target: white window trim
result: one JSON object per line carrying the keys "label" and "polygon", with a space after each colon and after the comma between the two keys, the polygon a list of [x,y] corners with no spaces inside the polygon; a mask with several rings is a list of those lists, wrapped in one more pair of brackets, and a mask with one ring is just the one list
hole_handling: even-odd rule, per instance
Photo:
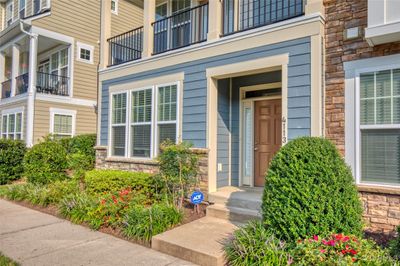
{"label": "white window trim", "polygon": [[[50,128],[49,132],[50,134],[54,134],[54,116],[57,115],[61,115],[72,116],[72,137],[76,135],[76,117],[77,111],[75,110],[64,109],[54,108],[51,107],[49,110],[50,114]],[[58,134],[60,133],[55,133]]]}
{"label": "white window trim", "polygon": [[[14,129],[14,140],[16,135],[16,134],[20,133],[21,135],[21,139],[19,140],[24,140],[24,112],[25,108],[23,107],[16,107],[18,108],[7,109],[2,111],[0,119],[1,119],[0,138],[3,138],[3,134],[7,134],[6,140],[7,139],[9,134],[8,131],[8,120],[9,118],[7,117],[7,132],[3,132],[3,116],[7,116],[14,114],[15,116],[19,113],[21,113],[21,130],[20,132],[16,132]],[[16,122],[14,126],[16,129]]]}
{"label": "white window trim", "polygon": [[111,7],[111,12],[116,15],[118,15],[119,2],[118,4],[118,2],[120,1],[116,0],[112,0],[110,1],[115,3],[115,9],[114,11]]}
{"label": "white window trim", "polygon": [[[94,46],[93,46],[79,42],[77,42],[77,52],[76,57],[77,55],[77,61],[93,64],[94,58]],[[90,51],[90,58],[89,60],[83,59],[80,57],[81,51],[81,49],[84,49]]]}
{"label": "white window trim", "polygon": [[[351,62],[345,63],[344,67],[346,76],[345,85],[345,157],[346,161],[351,167],[355,178],[356,184],[379,187],[389,187],[398,188],[400,185],[380,183],[364,182],[361,181],[361,129],[400,129],[400,124],[380,125],[360,125],[360,74],[400,68],[400,64],[393,64],[393,62],[400,62],[400,55],[393,55],[359,60]],[[366,68],[363,66],[370,66]]]}
{"label": "white window trim", "polygon": [[[155,159],[158,155],[158,135],[157,128],[158,124],[169,124],[176,123],[176,138],[175,142],[178,143],[181,139],[181,94],[182,87],[180,81],[176,81],[174,82],[166,83],[126,90],[120,90],[110,93],[109,107],[108,135],[108,157],[122,158],[126,158],[134,160],[139,160],[150,161]],[[144,90],[147,89],[152,89],[152,110],[151,133],[151,157],[132,157],[131,154],[131,110],[132,92],[137,91]],[[177,85],[176,120],[174,121],[162,122],[158,122],[157,112],[158,113],[157,105],[158,107],[158,87]],[[122,93],[127,93],[127,105],[126,124],[112,124],[112,96]],[[126,129],[125,150],[125,156],[116,156],[112,155],[112,126],[125,125]]]}
{"label": "white window trim", "polygon": [[[14,15],[15,11],[14,0],[12,0],[7,3],[6,2],[5,18],[5,26],[7,27],[11,25],[15,20],[15,16]],[[11,19],[11,22],[8,26],[7,14],[10,6],[12,6],[12,10],[11,15],[9,19]]]}

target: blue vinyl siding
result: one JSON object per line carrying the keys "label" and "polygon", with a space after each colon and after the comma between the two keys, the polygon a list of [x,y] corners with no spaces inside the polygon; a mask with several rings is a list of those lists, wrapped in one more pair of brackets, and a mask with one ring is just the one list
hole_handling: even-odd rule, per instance
{"label": "blue vinyl siding", "polygon": [[[104,81],[102,89],[101,128],[100,137],[101,145],[107,145],[108,139],[108,128],[109,86],[148,79],[161,76],[184,72],[185,76],[183,85],[184,89],[183,94],[182,136],[184,140],[192,142],[195,147],[203,148],[206,147],[206,138],[207,90],[206,69],[212,67],[221,66],[285,53],[289,53],[288,78],[288,133],[289,139],[310,134],[311,119],[310,104],[311,71],[310,38],[308,37],[270,45],[262,46],[255,48],[189,62],[185,63],[138,73],[134,73],[120,78]],[[232,152],[238,157],[232,157],[232,182],[236,182],[233,176],[239,163],[238,158],[239,149],[238,144],[238,120],[232,120]],[[238,96],[232,92],[235,104],[232,105],[232,114],[239,114],[239,109]],[[226,140],[220,135],[221,143]],[[223,152],[221,149],[221,157]]]}

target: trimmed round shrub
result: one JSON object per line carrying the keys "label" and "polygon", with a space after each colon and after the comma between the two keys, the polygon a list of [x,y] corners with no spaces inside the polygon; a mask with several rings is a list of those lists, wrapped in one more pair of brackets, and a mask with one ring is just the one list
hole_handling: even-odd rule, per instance
{"label": "trimmed round shrub", "polygon": [[65,172],[67,168],[67,155],[65,149],[58,141],[47,140],[32,147],[26,154],[24,160],[24,164],[25,174],[29,182],[37,184],[46,184],[57,180],[63,179],[67,176]]}
{"label": "trimmed round shrub", "polygon": [[228,240],[224,247],[224,248],[229,265],[236,266],[259,265],[288,265],[289,255],[285,243],[277,238],[269,231],[264,227],[261,221],[252,221],[235,231],[231,239]]}
{"label": "trimmed round shrub", "polygon": [[323,138],[303,137],[293,140],[281,148],[271,162],[266,177],[266,183],[263,196],[262,211],[264,225],[275,233],[278,238],[291,242],[314,235],[326,235],[332,232],[336,232],[361,236],[363,226],[362,221],[362,207],[350,169],[345,163],[335,146],[329,141]]}
{"label": "trimmed round shrub", "polygon": [[20,179],[22,177],[24,169],[23,166],[23,161],[26,150],[25,144],[21,141],[13,140],[0,139],[0,186],[11,182],[12,181]]}

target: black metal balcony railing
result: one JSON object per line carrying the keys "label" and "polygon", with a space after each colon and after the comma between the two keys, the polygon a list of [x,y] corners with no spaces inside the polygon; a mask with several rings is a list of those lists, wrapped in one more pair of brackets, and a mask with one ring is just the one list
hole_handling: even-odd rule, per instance
{"label": "black metal balcony railing", "polygon": [[109,47],[109,65],[116,65],[135,60],[140,59],[142,54],[143,48],[143,27],[138,28],[108,39]]}
{"label": "black metal balcony railing", "polygon": [[7,81],[2,82],[1,86],[2,92],[2,99],[11,97],[11,80],[7,80]]}
{"label": "black metal balcony railing", "polygon": [[223,35],[228,35],[237,32],[271,24],[282,21],[299,16],[304,15],[304,0],[239,0],[239,5],[238,10],[235,10],[234,0],[223,0]]}
{"label": "black metal balcony railing", "polygon": [[24,74],[17,77],[16,78],[16,95],[22,94],[27,92],[29,84],[28,85],[29,78],[29,74],[27,73]]}
{"label": "black metal balcony railing", "polygon": [[37,75],[37,81],[36,86],[38,94],[39,93],[43,93],[62,96],[68,96],[69,94],[69,77],[66,77],[53,74],[38,72]]}
{"label": "black metal balcony railing", "polygon": [[152,23],[154,31],[154,47],[153,54],[157,54],[202,42],[207,40],[208,26],[208,3],[179,12],[175,14]]}

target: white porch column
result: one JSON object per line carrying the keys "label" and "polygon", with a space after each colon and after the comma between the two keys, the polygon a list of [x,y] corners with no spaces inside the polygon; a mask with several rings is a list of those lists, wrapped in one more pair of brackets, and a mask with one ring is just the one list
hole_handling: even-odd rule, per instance
{"label": "white porch column", "polygon": [[111,1],[109,0],[102,0],[101,5],[101,32],[100,49],[101,53],[100,60],[100,66],[102,69],[106,68],[109,63],[109,45],[107,41],[107,39],[111,37]]}
{"label": "white porch column", "polygon": [[16,92],[16,77],[20,76],[19,75],[19,71],[20,55],[20,49],[19,45],[16,44],[12,46],[12,66],[11,85],[11,97],[15,96]]}
{"label": "white porch column", "polygon": [[29,72],[28,93],[27,108],[26,119],[27,123],[26,128],[26,143],[29,148],[33,145],[34,121],[34,109],[36,90],[37,68],[37,56],[38,36],[33,34],[30,38],[29,61]]}
{"label": "white porch column", "polygon": [[154,43],[153,44],[154,33],[153,28],[151,24],[155,21],[155,0],[147,0],[145,1],[144,2],[144,9],[143,20],[144,18],[143,24],[144,26],[143,31],[144,29],[143,36],[143,48],[142,57],[145,58],[150,57],[153,51],[153,47]]}
{"label": "white porch column", "polygon": [[2,95],[2,88],[1,83],[5,81],[5,54],[2,52],[0,52],[0,99]]}
{"label": "white porch column", "polygon": [[207,38],[208,41],[213,40],[219,39],[222,32],[222,1],[218,1],[216,0],[214,1],[209,1],[209,17],[208,15],[209,22],[209,26]]}

